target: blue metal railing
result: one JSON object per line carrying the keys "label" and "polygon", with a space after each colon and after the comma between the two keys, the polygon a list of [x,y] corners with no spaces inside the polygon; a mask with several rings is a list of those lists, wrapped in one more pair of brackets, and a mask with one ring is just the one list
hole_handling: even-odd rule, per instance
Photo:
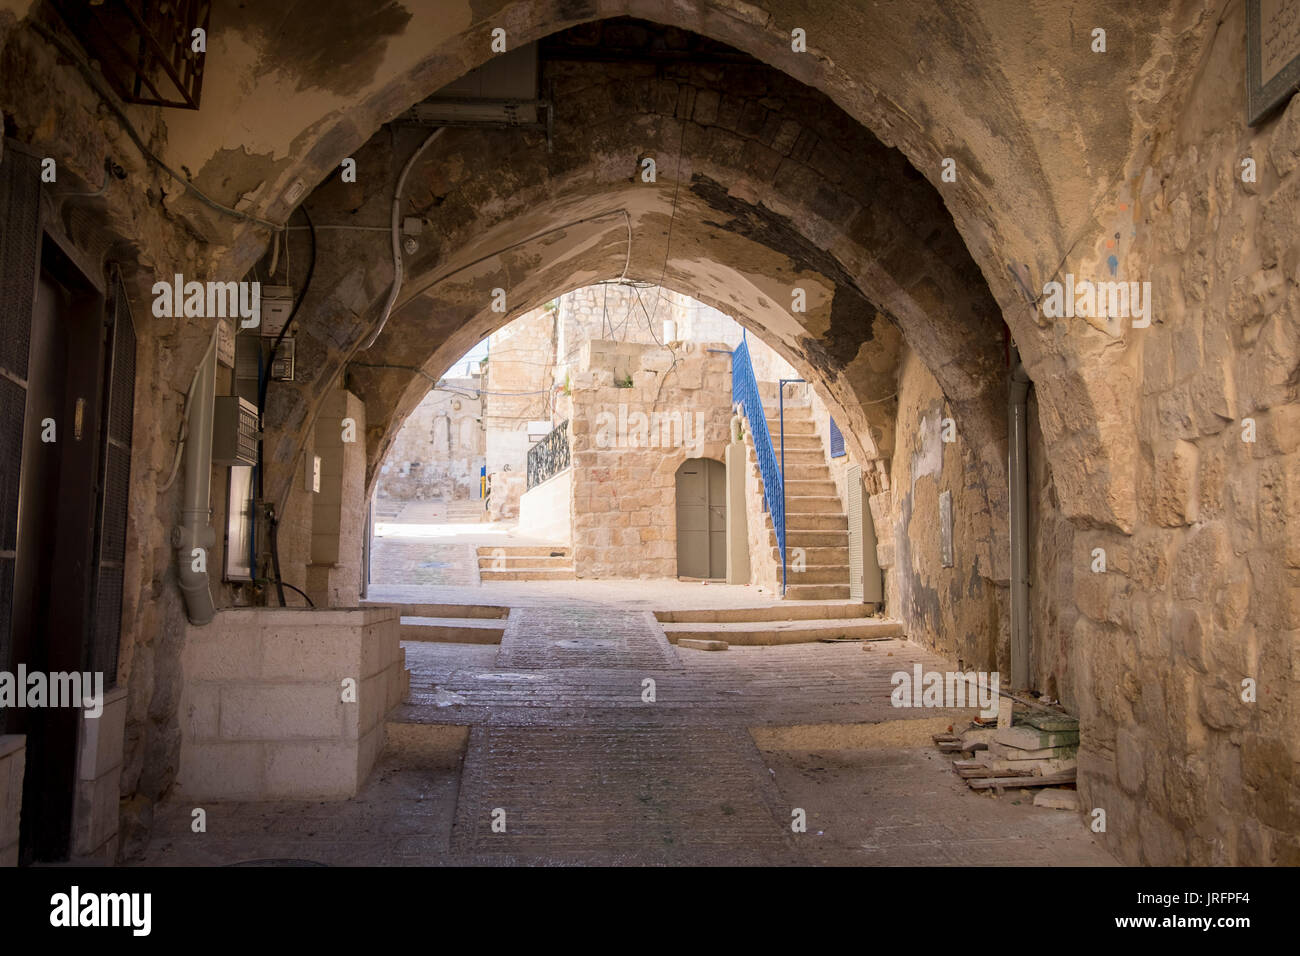
{"label": "blue metal railing", "polygon": [[764,488],[764,494],[777,542],[782,568],[782,590],[785,591],[786,540],[784,483],[771,438],[746,341],[742,337],[742,341],[732,353],[732,377],[733,405],[740,405],[745,416],[752,437]]}

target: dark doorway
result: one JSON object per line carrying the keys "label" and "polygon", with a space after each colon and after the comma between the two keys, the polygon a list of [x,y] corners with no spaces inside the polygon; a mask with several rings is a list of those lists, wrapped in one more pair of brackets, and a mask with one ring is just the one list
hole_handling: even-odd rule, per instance
{"label": "dark doorway", "polygon": [[683,463],[676,472],[677,570],[679,578],[726,579],[726,469],[722,463],[712,459],[692,458]]}
{"label": "dark doorway", "polygon": [[[10,296],[5,306],[0,374],[5,387],[0,419],[10,460],[0,472],[3,537],[0,548],[0,668],[9,671],[50,675],[102,671],[105,692],[116,684],[134,376],[134,334],[118,282],[110,309],[98,264],[83,264],[74,248],[51,233],[43,218],[33,161],[6,149],[0,201],[8,215],[0,239],[0,265]],[[19,862],[63,861],[71,856],[81,714],[79,702],[57,701],[65,706],[16,707],[0,712],[0,732],[26,735],[26,758],[20,828]]]}

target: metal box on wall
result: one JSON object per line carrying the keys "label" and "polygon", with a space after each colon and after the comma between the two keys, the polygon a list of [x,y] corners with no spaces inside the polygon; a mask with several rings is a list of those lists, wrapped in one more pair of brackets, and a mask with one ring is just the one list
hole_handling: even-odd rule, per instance
{"label": "metal box on wall", "polygon": [[255,465],[257,461],[257,408],[253,403],[237,396],[219,396],[215,398],[214,409],[212,458],[213,465]]}

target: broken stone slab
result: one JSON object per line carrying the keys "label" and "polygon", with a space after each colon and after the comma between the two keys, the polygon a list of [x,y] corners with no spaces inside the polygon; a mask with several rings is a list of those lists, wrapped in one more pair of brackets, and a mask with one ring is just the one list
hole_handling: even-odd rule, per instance
{"label": "broken stone slab", "polygon": [[1053,733],[1066,732],[1078,732],[1078,718],[1063,714],[1041,713],[1031,713],[1025,717],[1025,723],[1039,730]]}
{"label": "broken stone slab", "polygon": [[978,790],[1029,787],[1041,787],[1063,783],[1074,783],[1076,778],[1075,768],[1070,770],[1050,775],[1032,776],[993,777],[967,780],[968,785],[973,789]]}
{"label": "broken stone slab", "polygon": [[963,750],[971,751],[988,748],[993,743],[997,731],[995,727],[980,729],[972,729],[962,733],[961,742]]}
{"label": "broken stone slab", "polygon": [[729,647],[728,642],[719,640],[698,639],[692,638],[683,638],[676,642],[676,646],[707,651],[726,651]]}
{"label": "broken stone slab", "polygon": [[1034,806],[1065,810],[1078,810],[1079,806],[1078,792],[1074,790],[1069,790],[1058,788],[1046,788],[1039,791],[1034,799]]}
{"label": "broken stone slab", "polygon": [[1008,746],[994,741],[988,747],[989,752],[996,757],[1008,760],[1065,759],[1073,759],[1077,757],[1077,746],[1071,746],[1026,750]]}
{"label": "broken stone slab", "polygon": [[1055,759],[1009,760],[996,757],[987,751],[976,755],[974,762],[990,770],[1010,776],[1023,773],[1045,776],[1072,770],[1076,767],[1076,761],[1072,759]]}
{"label": "broken stone slab", "polygon": [[999,728],[995,736],[995,742],[1023,750],[1037,750],[1051,748],[1072,746],[1077,747],[1079,740],[1079,732],[1051,732],[1039,730],[1031,726],[1021,725],[1005,728]]}

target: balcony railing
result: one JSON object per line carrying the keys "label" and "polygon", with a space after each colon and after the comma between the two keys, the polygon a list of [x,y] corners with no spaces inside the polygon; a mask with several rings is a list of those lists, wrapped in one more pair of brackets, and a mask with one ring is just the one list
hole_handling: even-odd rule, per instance
{"label": "balcony railing", "polygon": [[732,371],[733,405],[740,405],[745,416],[753,442],[764,489],[764,494],[777,542],[782,566],[782,588],[784,594],[786,570],[786,547],[785,502],[782,473],[774,450],[746,340],[742,341],[732,353]]}
{"label": "balcony railing", "polygon": [[530,449],[527,458],[527,488],[531,489],[566,469],[570,466],[570,447],[568,435],[568,420],[559,425]]}

